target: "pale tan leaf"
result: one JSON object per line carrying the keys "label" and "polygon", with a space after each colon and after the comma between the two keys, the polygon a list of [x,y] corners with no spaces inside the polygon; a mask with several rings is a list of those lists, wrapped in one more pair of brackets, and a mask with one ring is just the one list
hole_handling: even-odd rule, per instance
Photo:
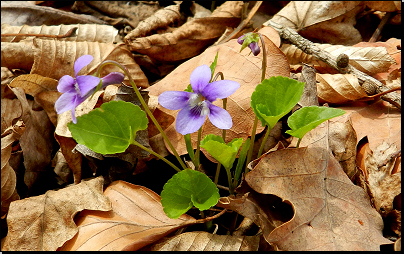
{"label": "pale tan leaf", "polygon": [[403,2],[397,1],[365,1],[365,4],[371,9],[384,12],[394,12],[400,10],[401,10],[401,3]]}
{"label": "pale tan leaf", "polygon": [[401,167],[401,160],[396,160],[396,156],[400,151],[395,144],[390,145],[386,142],[381,143],[376,149],[372,151],[369,146],[369,142],[367,142],[359,147],[357,160],[357,164],[361,171],[361,177],[365,181],[359,181],[359,185],[363,187],[371,198],[372,204],[379,213],[384,217],[393,210],[393,201],[396,196],[401,193],[401,170],[398,172],[394,172],[396,167]]}
{"label": "pale tan leaf", "polygon": [[17,98],[11,99],[6,98],[2,98],[1,101],[1,132],[4,132],[6,128],[7,128],[13,125],[13,123],[14,119],[19,118],[21,117],[22,113],[22,109],[21,104]]}
{"label": "pale tan leaf", "polygon": [[[250,105],[250,97],[256,86],[261,80],[262,53],[257,56],[252,55],[249,50],[240,51],[240,44],[238,44],[236,38],[228,42],[208,48],[205,52],[200,55],[195,57],[180,65],[166,77],[155,84],[148,89],[151,96],[158,96],[165,91],[183,91],[190,84],[189,76],[196,67],[204,64],[209,66],[213,61],[218,52],[218,57],[216,69],[215,73],[223,72],[225,79],[232,80],[238,82],[241,86],[235,93],[228,97],[227,110],[232,117],[233,125],[231,129],[227,130],[226,139],[226,143],[235,138],[242,138],[246,139],[251,133],[255,115]],[[289,65],[286,58],[279,48],[267,38],[265,33],[263,33],[267,55],[267,61],[266,78],[274,76],[284,76],[289,77]],[[186,154],[187,152],[183,136],[175,130],[175,123],[173,122],[165,131],[171,142],[179,154]],[[222,131],[211,124],[209,120],[202,127],[202,136],[209,134],[221,135]],[[176,118],[178,111],[167,110],[159,105],[157,109],[173,117],[171,121]],[[197,133],[191,133],[192,146],[196,147]],[[217,99],[213,104],[222,107],[222,101]],[[257,133],[262,131],[264,127],[258,126]]]}
{"label": "pale tan leaf", "polygon": [[15,200],[19,199],[19,196],[16,191],[16,174],[13,168],[10,166],[9,161],[12,151],[12,146],[13,142],[18,141],[25,130],[25,125],[20,119],[16,124],[9,128],[2,134],[1,141],[1,216],[7,213],[10,203]]}
{"label": "pale tan leaf", "polygon": [[[64,38],[60,38],[57,40],[68,41],[85,41],[89,42],[112,43],[120,41],[118,34],[118,30],[113,27],[109,25],[93,24],[78,24],[70,25],[48,26],[44,25],[38,26],[30,26],[26,25],[20,26],[13,26],[6,24],[1,24],[1,34],[35,34],[58,35],[64,35],[73,28],[77,28],[75,34],[69,37]],[[3,42],[18,42],[27,36],[8,36],[6,37],[1,37]]]}
{"label": "pale tan leaf", "polygon": [[352,74],[320,74],[316,73],[317,85],[317,89],[319,101],[336,104],[341,104],[363,98],[368,97],[364,89],[360,86],[357,78]]}
{"label": "pale tan leaf", "polygon": [[170,219],[164,212],[160,200],[160,196],[147,188],[122,181],[114,181],[104,192],[105,196],[110,198],[112,205],[112,211],[108,212],[85,211],[80,213],[77,218],[77,224],[79,228],[78,234],[64,245],[60,250],[64,251],[71,250],[76,250],[80,251],[89,250],[93,251],[100,250],[108,250],[113,251],[122,250],[133,251],[141,248],[158,240],[176,229],[193,224],[196,220],[190,216],[185,214],[176,219]]}
{"label": "pale tan leaf", "polygon": [[11,203],[9,212],[7,218],[8,230],[8,234],[5,239],[3,250],[16,251],[54,251],[77,233],[77,228],[73,220],[73,218],[76,213],[85,209],[92,210],[108,211],[111,210],[111,202],[102,193],[103,178],[99,177],[91,180],[84,181],[79,184],[66,187],[57,191],[49,191],[42,195],[28,198]]}
{"label": "pale tan leaf", "polygon": [[220,37],[227,27],[236,27],[240,21],[241,12],[243,4],[243,1],[228,1],[216,8],[210,17],[192,19],[173,31],[162,34],[155,34],[142,38],[130,37],[126,37],[125,41],[131,51],[135,51],[160,61],[173,62],[190,58],[199,54],[210,44],[211,44]]}
{"label": "pale tan leaf", "polygon": [[256,164],[253,170],[246,175],[246,181],[251,188],[262,194],[272,194],[290,202],[294,210],[294,215],[291,220],[277,227],[271,232],[263,232],[264,237],[268,243],[276,245],[282,250],[379,250],[381,244],[392,243],[382,236],[383,222],[380,215],[371,207],[368,196],[363,189],[353,184],[343,171],[338,162],[332,155],[328,148],[328,140],[329,132],[327,123],[317,127],[322,135],[305,147],[279,150],[262,156]]}
{"label": "pale tan leaf", "polygon": [[260,236],[239,236],[221,235],[211,234],[207,232],[194,231],[185,233],[165,239],[163,242],[160,242],[150,248],[150,251],[257,251],[259,246]]}
{"label": "pale tan leaf", "polygon": [[175,5],[170,5],[164,8],[157,11],[151,16],[142,21],[129,33],[125,37],[125,42],[130,42],[134,40],[139,37],[144,37],[149,34],[154,30],[161,28],[164,28],[168,26],[172,23],[181,18],[180,7],[180,3]]}
{"label": "pale tan leaf", "polygon": [[57,91],[57,89],[58,81],[54,79],[41,76],[42,75],[34,74],[28,74],[26,75],[21,75],[15,78],[9,85],[14,88],[15,87],[19,87],[23,89],[25,93],[35,97],[41,92],[46,91]]}
{"label": "pale tan leaf", "polygon": [[24,134],[20,139],[20,144],[23,151],[25,172],[24,177],[24,183],[30,188],[37,178],[41,171],[45,171],[46,167],[50,164],[53,141],[53,132],[52,125],[47,116],[46,112],[43,110],[33,110],[32,107],[33,101],[26,98],[24,90],[21,87],[11,88],[11,89],[17,97],[20,103],[23,112],[21,117],[26,127]]}
{"label": "pale tan leaf", "polygon": [[[356,15],[365,7],[361,2],[349,1],[291,1],[281,10],[273,16],[272,21],[295,30],[306,39],[317,41],[322,41],[333,44],[352,45],[362,40],[360,33],[354,26],[356,23]],[[268,26],[267,21],[262,25]]]}
{"label": "pale tan leaf", "polygon": [[30,71],[34,62],[34,55],[35,51],[31,49],[33,45],[32,43],[32,39],[26,39],[28,40],[23,40],[18,43],[1,42],[1,67],[6,67],[10,69],[22,69],[26,71]]}
{"label": "pale tan leaf", "polygon": [[[390,55],[385,47],[368,47],[348,46],[314,43],[317,47],[329,53],[336,58],[341,54],[346,54],[349,58],[349,64],[350,64],[357,69],[370,75],[374,75],[374,74],[387,71],[391,65],[396,64],[395,59]],[[316,65],[323,67],[331,68],[326,64],[313,56],[305,53],[299,49],[295,45],[285,44],[280,48],[285,54],[291,64],[295,64],[304,63]]]}

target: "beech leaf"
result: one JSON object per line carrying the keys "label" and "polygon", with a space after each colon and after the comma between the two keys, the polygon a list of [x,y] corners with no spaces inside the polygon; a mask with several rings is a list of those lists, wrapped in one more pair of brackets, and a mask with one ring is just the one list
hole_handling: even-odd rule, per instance
{"label": "beech leaf", "polygon": [[304,83],[286,77],[278,76],[277,77],[273,77],[263,80],[261,84],[257,85],[251,96],[251,106],[263,126],[268,125],[271,130],[278,121],[292,109],[299,101],[303,93]]}
{"label": "beech leaf", "polygon": [[226,145],[222,137],[211,134],[209,134],[202,140],[200,146],[206,150],[209,154],[223,165],[226,169],[230,169],[233,165],[235,159],[239,149],[243,142],[243,138],[234,139]]}
{"label": "beech leaf", "polygon": [[101,105],[101,109],[98,108],[83,116],[77,117],[77,125],[71,122],[68,125],[73,137],[79,144],[83,144],[95,152],[103,154],[111,154],[124,152],[134,140],[138,130],[143,130],[147,128],[148,120],[144,111],[141,110],[140,107],[131,103],[122,101],[111,101]]}
{"label": "beech leaf", "polygon": [[300,139],[309,131],[313,129],[319,125],[323,122],[332,118],[345,114],[345,111],[335,108],[322,107],[314,106],[310,106],[308,107],[304,107],[294,112],[288,119],[288,125],[292,129],[285,132],[289,134]]}
{"label": "beech leaf", "polygon": [[168,217],[175,219],[188,211],[193,206],[197,207],[200,211],[206,210],[215,205],[216,205],[220,196],[216,186],[208,176],[198,171],[186,169],[174,175],[164,186],[161,195],[161,202]]}
{"label": "beech leaf", "polygon": [[156,241],[179,228],[194,224],[196,220],[188,215],[183,215],[176,219],[170,219],[164,212],[161,204],[159,195],[147,188],[122,181],[115,181],[107,187],[103,194],[111,200],[112,206],[112,210],[108,212],[90,211],[84,211],[78,214],[77,219],[77,223],[79,231],[74,238],[67,242],[58,250],[65,251],[73,250],[82,251],[87,250],[92,251],[103,250],[108,251],[117,251],[121,250],[132,251],[137,250]]}
{"label": "beech leaf", "polygon": [[18,251],[54,251],[77,233],[77,227],[73,220],[74,215],[79,211],[86,209],[107,211],[111,209],[111,204],[107,197],[103,195],[102,190],[103,178],[99,177],[88,181],[84,181],[79,184],[70,186],[56,191],[49,191],[42,195],[11,202],[9,212],[7,218],[8,232],[1,250]]}

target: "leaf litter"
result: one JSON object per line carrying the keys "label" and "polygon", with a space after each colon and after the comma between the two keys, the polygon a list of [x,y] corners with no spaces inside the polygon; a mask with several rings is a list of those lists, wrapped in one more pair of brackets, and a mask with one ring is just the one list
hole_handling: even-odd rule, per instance
{"label": "leaf litter", "polygon": [[[248,166],[253,170],[244,176],[235,196],[222,196],[216,207],[226,208],[223,218],[236,214],[259,227],[258,232],[229,236],[192,229],[199,223],[193,210],[175,220],[165,216],[158,194],[146,187],[129,183],[134,178],[119,173],[120,165],[108,166],[109,160],[80,150],[66,127],[70,113],[57,116],[53,106],[60,94],[56,90],[57,80],[64,75],[72,75],[74,61],[83,54],[93,54],[94,60],[82,74],[92,75],[101,62],[108,59],[118,61],[126,66],[138,86],[148,89],[150,107],[181,155],[187,153],[182,137],[174,130],[176,113],[153,105],[154,98],[165,91],[184,90],[189,83],[189,75],[196,66],[210,63],[219,51],[217,71],[223,71],[226,79],[236,80],[242,87],[229,98],[228,109],[236,123],[228,133],[225,143],[235,138],[247,138],[251,132],[253,113],[249,102],[256,85],[260,83],[262,54],[255,57],[244,51],[239,54],[239,46],[235,39],[218,45],[214,44],[225,32],[237,27],[244,17],[243,2],[228,2],[214,9],[213,13],[197,4],[179,3],[162,7],[156,3],[132,5],[112,4],[75,4],[73,11],[92,15],[80,15],[50,7],[29,4],[17,9],[11,4],[2,7],[2,34],[21,34],[2,37],[2,218],[9,231],[2,235],[2,250],[252,250],[376,250],[394,240],[397,250],[401,233],[401,134],[401,112],[386,101],[377,100],[354,74],[342,74],[283,40],[272,27],[262,27],[268,56],[267,78],[279,75],[289,77],[290,72],[299,72],[304,61],[316,69],[317,88],[320,104],[327,103],[348,113],[324,123],[304,136],[299,148],[292,148],[297,140],[284,134],[284,128],[271,145],[265,146],[264,154]],[[396,2],[370,2],[340,3],[332,2],[290,2],[279,7],[271,20],[295,29],[305,38],[315,41],[318,47],[336,56],[347,54],[352,65],[390,87],[401,88],[401,40],[393,38],[367,43],[363,38],[371,37],[354,23],[379,17],[376,28],[385,13],[396,14],[401,8]],[[118,96],[117,89],[105,89],[79,107],[78,115],[84,114]],[[114,162],[125,162],[133,172],[152,171],[151,157],[136,155],[133,159],[121,154]],[[54,167],[61,189],[35,195],[35,184]],[[142,142],[161,154],[171,153],[150,124],[149,129],[142,134]],[[47,34],[58,37],[74,27],[78,28],[72,36],[65,38],[32,37],[24,34]],[[222,134],[208,121],[203,127],[203,134]],[[87,181],[89,176],[103,174],[102,163],[115,174]],[[273,3],[264,3],[254,16],[259,17]],[[222,233],[221,218],[213,221]],[[253,29],[249,25],[234,39]],[[197,136],[193,133],[191,139],[195,149]],[[258,138],[265,133],[263,128],[258,127]],[[104,72],[120,71],[111,67]],[[31,230],[29,234],[20,235],[24,230]],[[19,133],[23,125],[26,131]],[[22,23],[15,19],[18,14]],[[182,232],[187,227],[191,232]],[[12,136],[18,132],[21,137]]]}

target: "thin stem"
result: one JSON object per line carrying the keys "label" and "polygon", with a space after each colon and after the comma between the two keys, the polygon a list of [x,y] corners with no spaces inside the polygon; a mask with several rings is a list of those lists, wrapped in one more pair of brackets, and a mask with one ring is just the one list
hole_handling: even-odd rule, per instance
{"label": "thin stem", "polygon": [[226,170],[228,180],[229,190],[230,195],[234,193],[233,189],[232,178],[230,170],[230,168],[228,169],[229,168],[225,168]]}
{"label": "thin stem", "polygon": [[195,160],[196,166],[194,163],[195,167],[195,171],[196,170],[199,168],[200,160],[200,144],[202,133],[202,126],[198,131],[197,147],[196,149],[195,156]]}
{"label": "thin stem", "polygon": [[245,174],[249,173],[248,172],[248,165],[251,160],[252,156],[253,148],[255,139],[255,135],[257,127],[258,119],[256,115],[255,117],[253,127],[252,133],[251,136],[251,140],[248,153],[247,156],[246,164],[245,169]]}
{"label": "thin stem", "polygon": [[136,141],[134,139],[133,144],[150,153],[154,155],[165,162],[177,171],[180,172],[181,172],[181,169],[180,169],[172,163],[157,153],[147,148]]}
{"label": "thin stem", "polygon": [[296,148],[298,148],[300,144],[301,140],[301,138],[299,138],[297,143]]}
{"label": "thin stem", "polygon": [[218,163],[217,165],[214,181],[214,183],[217,185],[220,172],[221,167],[221,163]]}
{"label": "thin stem", "polygon": [[165,140],[171,149],[175,156],[184,170],[185,169],[187,168],[185,164],[181,159],[179,155],[173,146],[163,130],[155,118],[142,97],[138,89],[128,71],[126,67],[112,60],[106,60],[99,66],[96,73],[100,73],[101,68],[106,65],[108,64],[112,64],[117,66],[123,70],[128,77],[133,88],[139,100],[145,111],[156,127],[162,135]]}
{"label": "thin stem", "polygon": [[257,157],[258,159],[261,156],[262,152],[268,137],[270,132],[273,129],[268,126],[268,128],[263,140],[262,139],[262,143],[261,143]]}
{"label": "thin stem", "polygon": [[[253,147],[255,140],[255,134],[258,122],[258,118],[255,114],[255,116],[252,133],[251,136],[251,141],[250,146],[247,157],[245,170],[245,174],[248,173],[248,165],[251,160],[253,151]],[[263,56],[262,63],[262,68],[261,83],[265,78],[265,76],[267,64],[267,54],[264,41],[262,36],[259,32],[258,34],[261,40]]]}

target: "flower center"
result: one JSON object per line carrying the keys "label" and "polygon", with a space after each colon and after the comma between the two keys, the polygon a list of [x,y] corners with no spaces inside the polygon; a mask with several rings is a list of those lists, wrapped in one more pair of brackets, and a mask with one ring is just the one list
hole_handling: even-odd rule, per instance
{"label": "flower center", "polygon": [[204,97],[202,95],[198,94],[192,94],[189,99],[188,102],[191,109],[191,113],[198,116],[205,116],[209,114],[210,112],[209,107],[208,107]]}
{"label": "flower center", "polygon": [[77,93],[81,96],[82,96],[80,90],[80,89],[77,82],[74,84],[74,87]]}

